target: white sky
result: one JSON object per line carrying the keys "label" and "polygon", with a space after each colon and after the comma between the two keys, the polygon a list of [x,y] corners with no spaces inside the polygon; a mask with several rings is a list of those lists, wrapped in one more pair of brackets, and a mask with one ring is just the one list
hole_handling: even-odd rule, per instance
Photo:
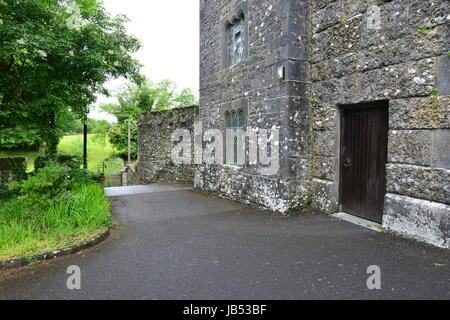
{"label": "white sky", "polygon": [[[199,0],[103,0],[105,7],[112,15],[124,14],[131,20],[127,25],[128,32],[141,40],[142,48],[135,56],[144,66],[140,72],[153,81],[158,82],[162,80],[169,79],[175,82],[179,89],[186,88],[192,88],[198,95],[199,83]],[[113,92],[123,86],[125,80],[114,80],[106,86]],[[94,111],[89,116],[98,119],[105,119],[113,121],[113,117]],[[108,98],[100,96],[96,105],[109,102],[118,102],[115,98]]]}

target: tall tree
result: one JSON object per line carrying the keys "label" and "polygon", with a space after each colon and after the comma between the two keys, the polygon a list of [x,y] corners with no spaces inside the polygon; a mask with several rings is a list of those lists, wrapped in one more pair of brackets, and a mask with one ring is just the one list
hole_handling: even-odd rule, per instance
{"label": "tall tree", "polygon": [[179,93],[177,93],[177,86],[173,81],[165,80],[157,83],[147,80],[139,85],[135,84],[128,84],[123,91],[116,95],[120,104],[106,104],[101,106],[101,110],[107,113],[114,115],[118,120],[118,124],[111,128],[108,135],[111,143],[115,148],[119,155],[126,159],[128,144],[127,134],[128,132],[128,120],[131,120],[132,126],[132,157],[134,160],[137,156],[137,129],[136,124],[138,114],[142,112],[157,111],[178,107],[197,105],[198,101],[196,97],[191,89],[184,89]]}
{"label": "tall tree", "polygon": [[165,80],[155,83],[149,80],[146,80],[140,84],[129,84],[116,96],[120,104],[105,104],[100,107],[102,111],[113,115],[117,118],[119,123],[121,123],[128,119],[132,119],[137,120],[137,115],[142,112],[154,111],[158,111],[172,108],[197,105],[198,101],[192,89],[186,88],[177,93],[177,87],[175,83],[169,80]]}
{"label": "tall tree", "polygon": [[60,137],[59,124],[65,113],[70,112],[81,118],[89,111],[89,107],[96,99],[96,93],[109,94],[103,86],[108,80],[122,76],[139,83],[141,79],[139,73],[140,65],[131,55],[141,47],[139,41],[126,33],[125,24],[128,20],[123,16],[112,17],[103,7],[100,0],[0,0],[0,131],[20,126],[39,127],[39,134],[45,140],[49,154],[55,154]]}

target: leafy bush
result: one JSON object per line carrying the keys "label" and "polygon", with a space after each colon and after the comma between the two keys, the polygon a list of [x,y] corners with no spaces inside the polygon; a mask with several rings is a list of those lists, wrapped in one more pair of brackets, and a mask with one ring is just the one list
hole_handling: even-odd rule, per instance
{"label": "leafy bush", "polygon": [[58,163],[67,166],[72,169],[76,169],[81,167],[82,165],[82,161],[78,156],[72,155],[59,155],[54,159],[49,158],[51,157],[45,156],[40,156],[36,158],[34,164],[35,170],[36,172],[44,168],[51,163]]}
{"label": "leafy bush", "polygon": [[104,173],[100,172],[94,172],[87,170],[78,168],[76,169],[71,170],[70,175],[71,180],[72,178],[73,184],[89,183],[88,182],[102,183],[104,181],[105,177]]}
{"label": "leafy bush", "polygon": [[35,128],[18,125],[18,126],[11,128],[6,128],[0,129],[0,150],[22,150],[35,151],[39,150],[41,144],[41,140],[39,137],[39,131]]}
{"label": "leafy bush", "polygon": [[55,199],[63,193],[69,190],[72,186],[72,181],[70,175],[70,168],[57,164],[51,164],[41,169],[34,175],[29,177],[29,179],[23,182],[16,182],[10,185],[10,190],[18,192],[21,195],[20,198],[34,204],[45,204],[48,200]]}
{"label": "leafy bush", "polygon": [[74,155],[58,155],[56,159],[56,162],[63,165],[67,166],[72,169],[79,169],[82,165],[82,161],[78,156]]}
{"label": "leafy bush", "polygon": [[34,162],[34,166],[36,172],[37,171],[46,167],[49,161],[49,158],[46,156],[40,156],[36,157],[36,158]]}
{"label": "leafy bush", "polygon": [[[115,126],[111,128],[108,134],[109,140],[116,150],[118,156],[127,161],[128,155],[128,123],[124,122]],[[136,160],[138,155],[137,156],[138,149],[137,126],[135,121],[132,121],[131,128],[131,156],[133,160]]]}
{"label": "leafy bush", "polygon": [[39,170],[27,180],[11,184],[10,188],[11,192],[15,192],[19,194],[21,199],[25,202],[40,206],[48,204],[52,200],[57,200],[66,196],[68,192],[77,186],[83,184],[88,184],[94,182],[101,183],[104,179],[104,173],[94,173],[79,167],[79,162],[68,156],[58,157],[58,162],[51,162]]}
{"label": "leafy bush", "polygon": [[27,166],[26,158],[22,157],[16,157],[12,158],[6,158],[0,159],[0,169],[2,169],[11,170],[15,180],[17,181],[25,179],[27,176],[26,172]]}

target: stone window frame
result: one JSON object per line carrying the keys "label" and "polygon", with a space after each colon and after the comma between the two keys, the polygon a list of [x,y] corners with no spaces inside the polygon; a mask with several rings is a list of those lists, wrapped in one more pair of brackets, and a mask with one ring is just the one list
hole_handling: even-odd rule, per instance
{"label": "stone window frame", "polygon": [[[249,33],[248,14],[248,6],[247,1],[242,1],[227,15],[224,17],[222,17],[221,26],[221,40],[222,62],[222,69],[232,68],[241,64],[248,58]],[[228,48],[228,43],[227,30],[229,26],[234,24],[235,21],[240,19],[242,16],[244,20],[244,30],[245,28],[244,43],[245,42],[243,59],[235,65],[230,65],[230,62]]]}
{"label": "stone window frame", "polygon": [[[225,129],[225,163],[226,165],[239,167],[244,166],[246,161],[245,157],[246,153],[245,138],[245,134],[247,119],[245,112],[243,108],[238,108],[225,111],[224,115]],[[237,130],[242,130],[242,135],[240,139],[239,139],[238,135],[233,136],[234,141],[232,143],[233,150],[232,161],[230,156],[227,151],[228,146],[231,142],[228,141],[228,130],[234,130],[235,135]]]}
{"label": "stone window frame", "polygon": [[242,111],[243,117],[243,124],[244,134],[248,127],[249,119],[248,103],[247,99],[241,99],[221,105],[221,119],[219,127],[223,133],[224,141],[223,149],[224,159],[224,164],[227,166],[238,167],[243,168],[247,164],[246,155],[247,153],[246,136],[243,142],[245,145],[244,164],[227,164],[227,151],[226,153],[227,146],[227,139],[226,132],[227,134],[226,117],[226,113],[237,112]]}

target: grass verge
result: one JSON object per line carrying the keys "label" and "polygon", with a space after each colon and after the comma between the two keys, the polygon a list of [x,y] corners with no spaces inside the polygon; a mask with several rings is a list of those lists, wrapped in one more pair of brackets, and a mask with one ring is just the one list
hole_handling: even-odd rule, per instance
{"label": "grass verge", "polygon": [[100,185],[90,183],[76,186],[66,198],[61,199],[41,208],[26,205],[20,197],[8,202],[0,203],[0,260],[5,260],[31,256],[42,253],[73,246],[81,243],[95,235],[102,229],[113,225],[110,213],[110,205]]}

